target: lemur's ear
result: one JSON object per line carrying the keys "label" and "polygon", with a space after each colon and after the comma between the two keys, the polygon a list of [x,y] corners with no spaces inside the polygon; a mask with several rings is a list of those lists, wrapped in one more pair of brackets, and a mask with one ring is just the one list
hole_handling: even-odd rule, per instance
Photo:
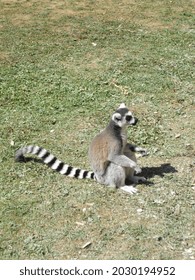
{"label": "lemur's ear", "polygon": [[126,107],[125,103],[121,103],[118,109],[125,108],[126,108]]}
{"label": "lemur's ear", "polygon": [[114,113],[112,117],[112,120],[117,123],[122,119],[122,117],[120,113]]}

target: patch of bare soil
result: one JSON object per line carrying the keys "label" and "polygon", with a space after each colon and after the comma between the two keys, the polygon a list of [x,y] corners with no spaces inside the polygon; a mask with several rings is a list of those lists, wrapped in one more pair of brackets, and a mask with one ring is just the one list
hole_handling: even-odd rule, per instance
{"label": "patch of bare soil", "polygon": [[9,54],[5,52],[0,52],[0,61],[4,61],[9,59]]}
{"label": "patch of bare soil", "polygon": [[[106,21],[130,22],[133,24],[137,24],[144,27],[156,30],[166,28],[172,28],[175,24],[178,15],[185,10],[185,5],[181,4],[179,5],[170,0],[166,7],[162,1],[157,1],[151,5],[150,1],[145,2],[143,1],[125,0],[119,1],[107,0],[109,1],[98,0],[93,2],[88,0],[82,1],[53,1],[45,0],[41,1],[33,0],[29,1],[23,0],[18,1],[16,0],[2,0],[2,14],[10,19],[13,25],[18,25],[31,24],[35,20],[41,20],[42,15],[46,16],[50,21],[57,20],[65,16],[70,17],[76,17],[80,18],[91,17],[92,20]],[[174,14],[175,21],[168,18],[173,18]]]}

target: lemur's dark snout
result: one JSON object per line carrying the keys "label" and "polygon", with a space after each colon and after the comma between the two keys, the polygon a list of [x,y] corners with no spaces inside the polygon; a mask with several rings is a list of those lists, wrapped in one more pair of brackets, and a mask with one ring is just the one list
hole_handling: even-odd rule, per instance
{"label": "lemur's dark snout", "polygon": [[133,121],[132,125],[136,125],[138,121],[138,120],[135,116],[134,118],[134,123]]}

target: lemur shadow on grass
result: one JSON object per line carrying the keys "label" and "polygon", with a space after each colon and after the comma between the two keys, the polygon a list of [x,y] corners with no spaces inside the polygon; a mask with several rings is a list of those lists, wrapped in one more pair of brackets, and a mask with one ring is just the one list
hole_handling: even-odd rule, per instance
{"label": "lemur shadow on grass", "polygon": [[141,175],[145,177],[147,180],[146,184],[152,184],[154,183],[148,180],[150,179],[157,175],[158,177],[159,175],[162,179],[165,175],[165,174],[172,173],[176,173],[178,172],[176,168],[170,165],[172,164],[169,163],[164,163],[159,166],[155,167],[143,167],[142,170]]}

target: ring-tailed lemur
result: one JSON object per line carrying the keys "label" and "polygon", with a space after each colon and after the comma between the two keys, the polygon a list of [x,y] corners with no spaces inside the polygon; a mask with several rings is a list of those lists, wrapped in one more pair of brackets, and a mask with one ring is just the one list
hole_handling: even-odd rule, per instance
{"label": "ring-tailed lemur", "polygon": [[139,173],[141,170],[136,161],[135,152],[139,152],[143,155],[147,154],[146,150],[140,147],[127,143],[127,133],[126,128],[131,125],[135,125],[138,120],[132,114],[123,102],[112,116],[108,126],[93,139],[89,148],[89,160],[93,171],[88,171],[78,168],[73,167],[57,159],[55,156],[45,149],[38,146],[29,145],[18,150],[15,157],[16,161],[25,161],[24,154],[30,154],[35,155],[39,158],[46,164],[54,170],[64,175],[81,179],[87,178],[88,179],[94,179],[98,182],[105,185],[114,186],[132,194],[137,191],[134,187],[125,185],[125,182],[128,180],[134,183],[147,180],[143,177],[134,176],[134,172]]}

